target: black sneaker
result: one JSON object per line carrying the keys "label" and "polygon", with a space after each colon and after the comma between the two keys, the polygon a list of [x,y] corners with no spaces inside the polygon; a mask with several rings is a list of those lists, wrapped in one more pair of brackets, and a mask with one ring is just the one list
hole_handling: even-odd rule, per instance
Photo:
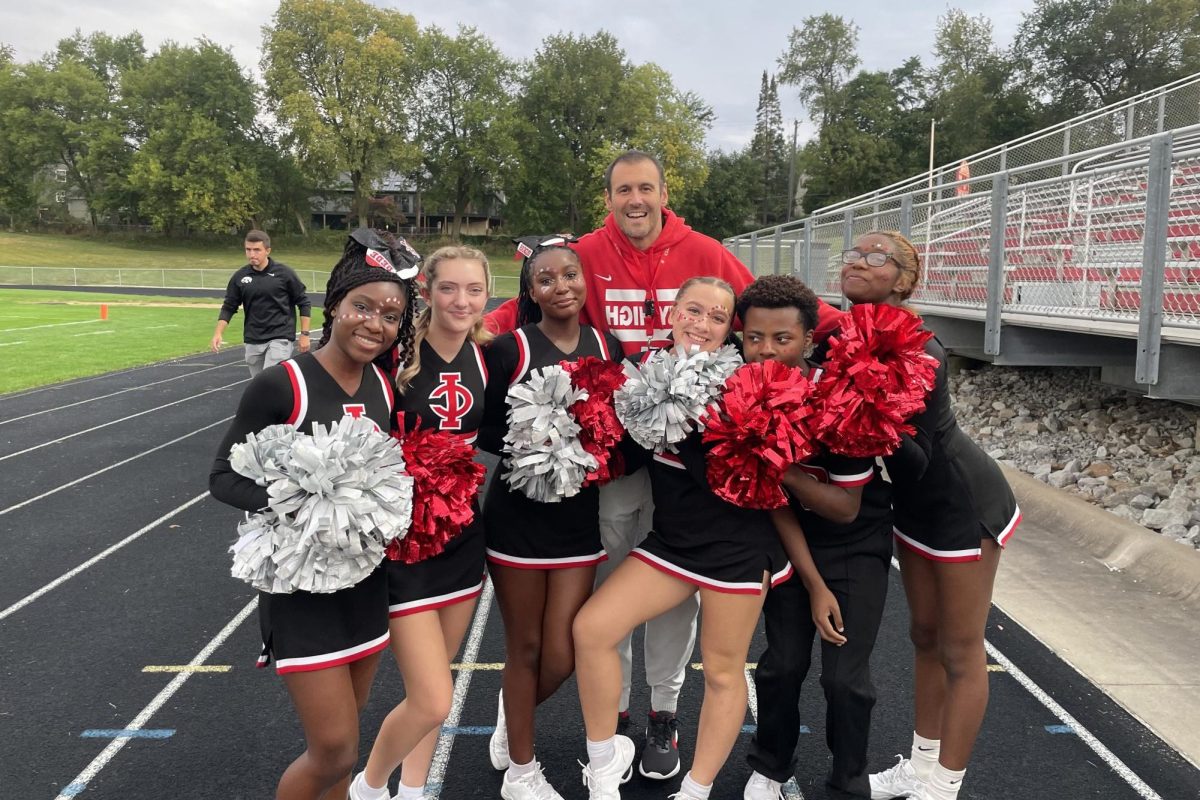
{"label": "black sneaker", "polygon": [[661,712],[651,711],[648,715],[648,724],[646,730],[646,741],[642,751],[638,771],[642,776],[657,780],[666,780],[676,775],[680,770],[680,761],[678,751],[678,723],[674,712]]}
{"label": "black sneaker", "polygon": [[629,710],[625,710],[618,713],[618,717],[616,734],[628,735],[628,730],[631,723],[631,718]]}

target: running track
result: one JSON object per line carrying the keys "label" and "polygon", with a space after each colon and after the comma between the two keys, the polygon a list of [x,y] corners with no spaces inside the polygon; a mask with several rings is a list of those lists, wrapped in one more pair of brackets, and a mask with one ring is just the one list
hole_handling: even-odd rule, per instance
{"label": "running track", "polygon": [[[0,530],[6,553],[0,565],[0,800],[65,798],[270,799],[277,775],[302,748],[300,731],[278,677],[252,667],[259,646],[253,592],[228,576],[228,548],[239,513],[207,497],[207,475],[215,447],[247,381],[239,347],[216,355],[203,355],[0,397]],[[1200,798],[1199,772],[1001,613],[994,611],[988,633],[993,663],[991,705],[962,797],[983,800],[1030,798]],[[484,604],[461,658],[454,715],[445,729],[428,795],[450,799],[498,797],[499,776],[486,761],[486,736],[493,724],[503,647],[498,611]],[[909,743],[910,663],[903,594],[895,579],[874,663],[880,698],[872,738],[872,763],[882,769]],[[538,755],[550,780],[568,800],[586,797],[575,762],[584,752],[577,703],[572,683],[540,709]],[[810,733],[801,737],[799,784],[789,787],[789,797],[847,797],[824,788],[823,710],[813,674],[801,708]],[[383,715],[403,691],[395,669],[385,658],[364,723],[364,750]],[[748,771],[743,758],[754,720],[748,709],[746,729],[716,787],[713,798],[739,798]],[[690,674],[681,705],[683,758],[690,759],[702,682],[697,670]],[[679,783],[653,784],[638,778],[623,791],[626,798],[664,798]],[[635,686],[634,713],[645,714],[647,692]],[[751,651],[752,662],[764,646],[759,635]]]}

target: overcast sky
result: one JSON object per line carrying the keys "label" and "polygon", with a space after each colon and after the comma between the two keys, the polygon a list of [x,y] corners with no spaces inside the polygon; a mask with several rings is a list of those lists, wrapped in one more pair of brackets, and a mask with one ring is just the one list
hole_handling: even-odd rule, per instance
{"label": "overcast sky", "polygon": [[[865,69],[892,69],[913,54],[932,64],[933,31],[938,17],[954,6],[973,16],[983,14],[993,22],[997,45],[1009,45],[1023,14],[1033,8],[1034,0],[979,0],[911,5],[890,0],[843,0],[821,4],[752,0],[658,0],[633,4],[523,0],[442,0],[417,6],[386,0],[372,0],[375,4],[413,14],[421,26],[435,25],[452,32],[460,23],[475,25],[512,58],[531,57],[544,37],[559,32],[590,34],[604,28],[615,35],[633,63],[655,62],[670,72],[677,86],[697,93],[714,108],[717,118],[707,140],[711,148],[733,149],[745,145],[751,138],[762,70],[776,70],[776,59],[783,52],[789,32],[807,16],[830,12],[849,18],[860,27],[859,53]],[[55,0],[0,0],[0,41],[14,45],[18,61],[37,60],[78,27],[85,33],[101,30],[116,36],[138,30],[152,53],[163,41],[189,42],[203,35],[232,51],[241,64],[257,74],[263,26],[269,24],[278,0],[107,0],[103,3]],[[790,86],[780,89],[787,132],[794,118],[802,119],[801,139],[812,129]]]}

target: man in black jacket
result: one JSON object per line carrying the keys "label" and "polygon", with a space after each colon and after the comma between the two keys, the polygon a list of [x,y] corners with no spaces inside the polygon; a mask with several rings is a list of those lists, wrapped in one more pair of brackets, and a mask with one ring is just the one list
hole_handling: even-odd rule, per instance
{"label": "man in black jacket", "polygon": [[[300,352],[308,352],[311,308],[304,284],[291,268],[270,258],[270,237],[263,231],[253,230],[247,234],[244,244],[248,263],[236,272],[229,281],[211,344],[214,353],[220,349],[224,330],[240,306],[244,308],[245,318],[244,326],[245,358],[252,376],[291,357],[295,345]],[[295,309],[299,310],[300,328],[298,345],[295,329]]]}

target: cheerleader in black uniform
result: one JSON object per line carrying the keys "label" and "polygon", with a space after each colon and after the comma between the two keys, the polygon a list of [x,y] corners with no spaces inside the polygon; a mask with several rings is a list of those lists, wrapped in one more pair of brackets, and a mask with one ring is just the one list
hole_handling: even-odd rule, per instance
{"label": "cheerleader in black uniform", "polygon": [[[450,666],[468,629],[483,582],[485,545],[483,523],[476,503],[474,520],[436,556],[416,563],[385,561],[388,580],[391,646],[404,681],[405,699],[387,715],[378,733],[364,772],[357,776],[351,788],[351,800],[387,800],[389,775],[402,764],[397,800],[421,798],[441,724],[449,712],[454,688]],[[417,426],[455,432],[474,444],[482,420],[487,374],[481,344],[490,339],[481,322],[487,298],[490,273],[487,258],[480,250],[464,247],[442,247],[424,260],[422,296],[427,306],[415,319],[414,356],[397,375],[401,393],[395,422],[407,432]]]}
{"label": "cheerleader in black uniform", "polygon": [[[896,544],[911,617],[910,633],[915,649],[915,730],[911,756],[890,769],[870,776],[872,798],[909,796],[925,800],[955,800],[987,705],[988,687],[984,634],[1000,553],[1020,521],[1020,511],[999,467],[956,426],[947,382],[945,349],[933,338],[925,348],[938,362],[935,386],[926,399],[926,410],[910,420],[917,432],[885,461],[893,486]],[[858,239],[852,249],[843,253],[842,291],[851,302],[903,305],[920,281],[920,259],[909,240],[897,232],[872,232]]]}
{"label": "cheerleader in black uniform", "polygon": [[[655,454],[649,465],[654,503],[654,529],[600,587],[576,617],[574,629],[579,690],[584,713],[589,761],[583,772],[591,800],[616,800],[620,784],[630,772],[635,748],[630,738],[615,734],[622,684],[620,663],[616,647],[630,631],[699,591],[703,611],[700,638],[705,685],[693,764],[675,797],[681,800],[705,800],[740,731],[748,697],[744,674],[747,653],[768,586],[784,581],[793,573],[768,512],[740,508],[718,498],[709,488],[700,433],[694,432],[672,453]],[[669,317],[676,348],[712,352],[724,344],[732,327],[735,295],[729,284],[714,278],[693,278],[682,284]]]}
{"label": "cheerleader in black uniform", "polygon": [[[562,800],[547,782],[534,756],[534,719],[536,706],[551,696],[575,669],[571,627],[576,614],[591,593],[597,564],[607,558],[600,540],[597,486],[587,487],[557,503],[539,503],[510,488],[497,469],[493,474],[484,509],[488,564],[505,627],[506,655],[500,713],[489,751],[495,767],[506,769],[500,792],[505,800]],[[518,303],[519,328],[494,340],[487,352],[489,377],[481,447],[499,453],[506,424],[508,386],[527,380],[532,370],[588,356],[614,361],[623,353],[617,339],[578,322],[587,292],[579,257],[558,238],[536,241],[523,265]]]}
{"label": "cheerleader in black uniform", "polygon": [[[802,463],[789,468],[784,477],[790,507],[775,512],[777,527],[803,531],[785,536],[784,544],[799,575],[770,592],[763,606],[767,647],[759,659],[754,679],[760,702],[756,731],[747,758],[754,770],[744,790],[744,800],[779,800],[781,785],[795,774],[800,722],[798,707],[801,688],[811,665],[813,639],[821,636],[821,683],[826,701],[826,741],[834,760],[826,782],[843,791],[865,796],[870,794],[866,772],[868,739],[875,694],[869,663],[884,610],[892,550],[891,492],[874,458],[840,456],[822,449]],[[757,279],[738,299],[738,312],[743,324],[744,357],[749,364],[773,359],[804,370],[812,382],[820,381],[821,368],[809,361],[818,314],[818,298],[799,279],[788,275],[773,275]]]}
{"label": "cheerleader in black uniform", "polygon": [[[416,261],[401,242],[366,229],[354,232],[344,254],[331,273],[325,296],[325,319],[320,348],[265,370],[246,388],[235,419],[222,442],[209,481],[215,498],[250,512],[267,507],[267,489],[233,471],[229,461],[230,447],[271,424],[288,423],[309,434],[315,422],[327,425],[346,415],[367,417],[387,431],[395,402],[389,371],[396,346],[402,356],[410,351],[412,339],[411,300]],[[387,579],[382,566],[353,587],[332,593],[259,594],[259,615],[264,645],[258,666],[266,666],[272,658],[289,691],[304,730],[307,750],[286,769],[277,786],[277,799],[300,800],[346,796],[350,774],[358,757],[359,712],[365,706],[380,654],[388,646]]]}

